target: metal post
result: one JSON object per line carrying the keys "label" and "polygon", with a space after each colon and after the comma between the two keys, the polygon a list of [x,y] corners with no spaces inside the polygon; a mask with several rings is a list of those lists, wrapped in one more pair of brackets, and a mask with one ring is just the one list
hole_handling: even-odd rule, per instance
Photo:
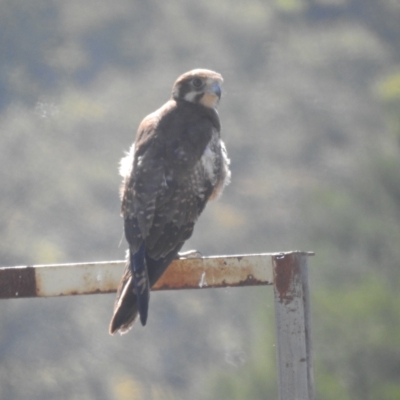
{"label": "metal post", "polygon": [[311,344],[310,302],[309,295],[307,262],[309,254],[302,252],[292,252],[272,256],[274,277],[274,294],[277,346],[277,356],[279,376],[279,400],[314,400],[313,358]]}
{"label": "metal post", "polygon": [[[310,306],[307,264],[308,256],[315,253],[295,251],[295,252],[209,257],[197,259],[180,259],[174,261],[152,290],[188,289],[198,289],[234,286],[273,285],[275,310],[279,380],[279,400],[314,400],[313,362],[312,357],[310,319]],[[119,261],[9,267],[0,267],[0,299],[11,298],[60,296],[71,295],[104,293],[115,292],[126,261]],[[268,260],[272,256],[272,268]]]}

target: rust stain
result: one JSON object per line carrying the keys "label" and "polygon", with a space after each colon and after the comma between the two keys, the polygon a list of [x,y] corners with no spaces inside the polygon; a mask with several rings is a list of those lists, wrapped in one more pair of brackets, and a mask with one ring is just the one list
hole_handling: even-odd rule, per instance
{"label": "rust stain", "polygon": [[66,291],[59,294],[58,296],[72,296],[83,295],[102,294],[114,293],[118,290],[114,289],[100,289],[96,288],[98,289],[93,289],[85,290],[85,292],[81,292],[76,290]]}
{"label": "rust stain", "polygon": [[[116,291],[118,280],[107,268],[94,269],[97,263],[85,263],[83,264],[67,264],[39,265],[35,267],[26,266],[0,268],[0,298],[11,298],[40,296],[44,297],[102,293],[112,293]],[[210,288],[267,285],[272,284],[272,279],[266,278],[269,274],[262,270],[263,266],[257,258],[238,255],[240,256],[216,257],[179,260],[174,261],[157,283],[153,286],[153,290],[163,290]],[[71,276],[72,272],[71,267],[79,267],[78,277]],[[274,253],[279,258],[281,254]],[[35,274],[36,269],[41,272]],[[51,285],[54,279],[55,285]],[[37,267],[48,267],[41,269]],[[120,264],[123,262],[114,262]]]}
{"label": "rust stain", "polygon": [[[190,282],[188,284],[188,279],[184,275],[184,269],[188,268],[186,267],[188,262],[190,266],[195,267],[196,263],[202,260],[200,259],[196,259],[192,260],[185,260],[186,268],[184,267],[182,262],[173,261],[161,277],[155,284],[152,289],[158,290],[165,289],[163,290],[178,289],[183,289],[192,287],[193,285],[197,285],[200,279],[198,278],[197,274],[192,274]],[[173,283],[171,288],[170,282]],[[173,265],[173,268],[170,267]]]}
{"label": "rust stain", "polygon": [[112,279],[105,274],[99,278],[95,278],[92,273],[88,272],[83,274],[82,278],[83,282],[84,292],[74,289],[64,291],[61,295],[64,296],[72,295],[89,294],[99,294],[114,293],[116,292],[115,283]]}
{"label": "rust stain", "polygon": [[[265,285],[269,283],[255,278],[251,262],[241,262],[240,266],[230,264],[224,259],[214,258],[211,266],[205,265],[202,259],[197,259],[174,262],[166,271],[157,283],[153,286],[153,290],[175,290],[186,289],[228,287]],[[187,271],[191,271],[190,275]]]}
{"label": "rust stain", "polygon": [[4,299],[7,298],[32,297],[37,296],[36,289],[35,268],[29,266],[22,268],[0,268],[0,298]]}
{"label": "rust stain", "polygon": [[[115,293],[118,283],[113,276],[108,273],[104,273],[90,270],[82,272],[80,277],[77,281],[73,280],[73,283],[68,283],[69,279],[68,276],[71,272],[69,267],[64,268],[57,271],[57,267],[51,266],[48,270],[49,274],[46,278],[46,273],[38,273],[36,276],[36,286],[38,289],[37,294],[42,297],[57,296],[74,296],[86,294],[100,294]],[[49,288],[49,275],[55,280],[55,287]],[[65,283],[57,287],[57,281],[63,279]],[[62,273],[63,269],[66,273],[64,279]],[[92,266],[87,266],[88,270]]]}
{"label": "rust stain", "polygon": [[293,292],[292,294],[293,281],[297,273],[298,275],[298,266],[295,259],[295,255],[292,253],[286,254],[282,254],[274,256],[273,257],[274,282],[276,289],[279,294],[280,301],[289,304],[293,299]]}

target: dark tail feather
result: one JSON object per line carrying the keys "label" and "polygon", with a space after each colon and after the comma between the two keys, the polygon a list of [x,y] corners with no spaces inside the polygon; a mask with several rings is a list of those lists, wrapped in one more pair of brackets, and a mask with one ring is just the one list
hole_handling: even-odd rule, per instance
{"label": "dark tail feather", "polygon": [[128,260],[126,267],[125,272],[118,289],[117,298],[114,308],[114,313],[109,328],[109,333],[113,334],[118,331],[124,333],[128,331],[138,317],[138,309],[136,296]]}
{"label": "dark tail feather", "polygon": [[141,325],[145,326],[147,320],[150,291],[150,287],[145,257],[145,245],[143,244],[135,254],[129,253],[125,270],[118,290],[117,297],[114,308],[114,312],[109,329],[110,335],[118,331],[121,333],[127,332],[140,314]]}
{"label": "dark tail feather", "polygon": [[145,257],[145,242],[140,247],[138,251],[134,255],[130,250],[130,268],[132,273],[134,285],[136,290],[137,298],[137,304],[141,322],[144,327],[147,320],[150,292],[150,286],[147,267]]}
{"label": "dark tail feather", "polygon": [[[109,329],[110,334],[113,334],[118,331],[121,333],[127,332],[131,327],[139,315],[139,309],[134,281],[132,277],[131,259],[131,255],[129,255],[124,273],[118,290],[117,297],[114,308],[114,314],[111,321]],[[147,255],[145,257],[145,266],[147,266],[149,281],[149,287],[152,287],[172,261],[177,257],[178,252],[184,243],[179,243],[173,251],[163,258],[158,260],[154,260]],[[147,308],[146,310],[146,318],[147,316]]]}

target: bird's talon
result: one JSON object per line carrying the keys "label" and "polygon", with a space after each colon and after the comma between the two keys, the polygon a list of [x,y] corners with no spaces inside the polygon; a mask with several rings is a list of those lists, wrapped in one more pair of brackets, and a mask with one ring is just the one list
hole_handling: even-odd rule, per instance
{"label": "bird's talon", "polygon": [[202,253],[196,250],[189,250],[189,251],[178,253],[178,259],[194,259],[203,258],[203,257]]}

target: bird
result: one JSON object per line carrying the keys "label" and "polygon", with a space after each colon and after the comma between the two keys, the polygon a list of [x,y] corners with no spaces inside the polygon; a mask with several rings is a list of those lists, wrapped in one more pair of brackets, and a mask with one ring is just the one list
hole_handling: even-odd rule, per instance
{"label": "bird", "polygon": [[230,164],[225,145],[221,138],[221,126],[219,116],[216,109],[221,97],[222,76],[217,72],[206,69],[195,69],[180,75],[173,85],[171,98],[161,107],[144,118],[138,128],[134,142],[126,156],[120,162],[120,173],[122,177],[121,198],[121,214],[124,220],[124,231],[128,246],[126,266],[118,289],[109,330],[110,334],[127,332],[138,318],[143,326],[147,324],[150,290],[175,258],[180,258],[180,251],[186,240],[191,237],[195,223],[209,201],[218,198],[231,179]]}

